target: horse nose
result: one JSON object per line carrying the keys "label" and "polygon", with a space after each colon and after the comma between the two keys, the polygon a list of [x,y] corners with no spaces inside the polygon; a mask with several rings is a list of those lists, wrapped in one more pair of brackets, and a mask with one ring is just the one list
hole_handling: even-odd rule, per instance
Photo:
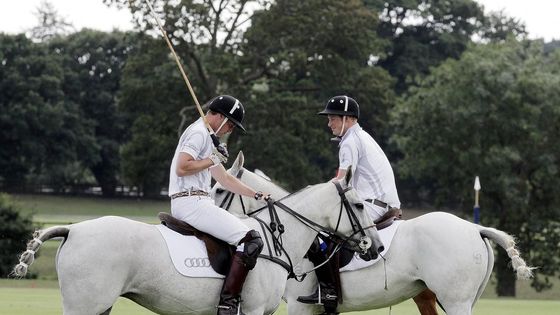
{"label": "horse nose", "polygon": [[373,241],[374,243],[373,249],[374,247],[377,251],[377,253],[380,253],[384,251],[384,246],[380,239],[375,237]]}
{"label": "horse nose", "polygon": [[377,259],[378,257],[379,256],[377,251],[375,251],[372,247],[369,251],[370,255],[371,255],[372,259]]}
{"label": "horse nose", "polygon": [[378,258],[378,256],[379,256],[374,247],[370,247],[372,248],[368,249],[366,253],[360,255],[360,256],[364,261],[368,261],[373,260]]}

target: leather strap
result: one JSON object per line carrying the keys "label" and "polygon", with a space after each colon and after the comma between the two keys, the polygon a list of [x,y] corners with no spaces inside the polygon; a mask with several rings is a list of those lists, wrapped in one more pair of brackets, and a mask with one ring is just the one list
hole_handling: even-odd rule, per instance
{"label": "leather strap", "polygon": [[171,199],[175,199],[180,197],[195,196],[209,196],[209,193],[201,190],[196,190],[194,191],[187,191],[176,193],[170,196]]}
{"label": "leather strap", "polygon": [[364,201],[372,203],[371,202],[373,201],[373,204],[380,207],[385,208],[389,207],[388,206],[388,204],[384,202],[377,199],[367,199]]}

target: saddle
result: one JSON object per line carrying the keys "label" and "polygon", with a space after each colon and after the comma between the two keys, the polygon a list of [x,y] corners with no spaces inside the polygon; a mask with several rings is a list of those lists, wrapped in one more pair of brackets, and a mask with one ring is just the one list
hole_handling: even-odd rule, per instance
{"label": "saddle", "polygon": [[235,247],[204,232],[200,231],[183,221],[179,220],[164,212],[159,212],[158,217],[162,224],[166,226],[170,229],[183,235],[194,236],[203,241],[207,250],[210,263],[213,269],[218,273],[225,276],[228,274],[230,268],[233,255],[235,251]]}

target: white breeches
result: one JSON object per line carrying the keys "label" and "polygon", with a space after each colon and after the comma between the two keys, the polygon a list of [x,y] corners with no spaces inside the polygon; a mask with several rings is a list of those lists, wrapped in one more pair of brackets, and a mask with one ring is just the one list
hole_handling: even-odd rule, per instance
{"label": "white breeches", "polygon": [[213,200],[209,197],[192,196],[182,197],[171,200],[171,212],[173,217],[186,222],[199,230],[207,233],[234,246],[238,246],[239,241],[243,238],[250,229],[237,217],[225,210],[215,205]]}

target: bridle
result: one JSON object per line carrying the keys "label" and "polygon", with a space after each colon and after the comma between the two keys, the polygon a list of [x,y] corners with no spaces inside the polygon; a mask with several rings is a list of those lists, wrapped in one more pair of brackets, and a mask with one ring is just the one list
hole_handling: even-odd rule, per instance
{"label": "bridle", "polygon": [[[252,216],[260,225],[265,235],[262,236],[267,244],[268,254],[260,254],[259,257],[267,259],[280,265],[288,271],[288,278],[294,278],[298,281],[302,281],[310,271],[297,275],[294,271],[292,260],[286,251],[283,246],[282,235],[285,231],[285,226],[281,223],[277,211],[277,207],[291,215],[310,228],[337,244],[334,253],[344,247],[348,248],[354,251],[358,248],[364,255],[371,246],[372,240],[366,235],[365,230],[370,228],[374,228],[376,225],[362,227],[346,195],[346,193],[352,189],[352,187],[343,188],[339,182],[333,182],[341,199],[340,209],[336,227],[334,232],[330,232],[327,228],[314,222],[306,217],[293,210],[282,202],[283,199],[301,192],[301,190],[284,197],[279,200],[267,199],[267,205],[249,213],[248,215],[256,214],[268,208],[270,219],[268,223],[258,217]],[[353,232],[348,236],[343,235],[338,232],[343,213],[344,208],[352,227]],[[236,194],[228,190],[228,192],[219,206],[228,211]],[[239,195],[244,214],[247,214],[243,200],[241,195]],[[358,233],[361,234],[359,242],[354,241],[352,237]],[[239,179],[243,176],[243,168],[235,175]],[[287,256],[288,262],[278,258],[283,253]],[[274,254],[271,252],[274,247]]]}
{"label": "bridle", "polygon": [[[281,200],[275,201],[270,198],[267,202],[267,206],[257,210],[258,212],[268,207],[270,218],[270,224],[257,217],[252,217],[260,223],[263,231],[268,230],[272,238],[273,247],[269,245],[268,234],[264,235],[267,243],[268,255],[261,254],[261,257],[277,263],[284,267],[288,272],[288,279],[293,278],[300,282],[304,280],[305,276],[313,270],[298,274],[294,273],[293,264],[290,257],[283,247],[282,240],[282,235],[285,230],[283,225],[280,221],[276,209],[279,208],[291,215],[310,228],[337,244],[335,249],[331,255],[343,247],[347,247],[354,251],[357,247],[362,253],[366,253],[371,246],[372,240],[366,236],[365,229],[374,228],[375,226],[362,227],[351,205],[345,194],[353,188],[351,187],[343,189],[339,182],[332,182],[336,187],[341,200],[341,205],[335,231],[331,232],[325,227],[314,222],[285,205]],[[338,230],[343,213],[343,208],[345,209],[352,227],[353,231],[349,236],[341,235]],[[274,256],[272,252],[272,247],[274,248],[276,256],[280,256],[283,252],[288,259],[288,263]],[[352,240],[352,237],[359,233],[362,235],[358,243]],[[288,196],[298,193],[297,192]],[[278,231],[277,235],[274,234]]]}
{"label": "bridle", "polygon": [[[357,245],[358,248],[360,248],[363,254],[370,248],[372,244],[372,240],[365,234],[365,229],[361,225],[351,205],[346,196],[346,192],[347,192],[353,188],[349,185],[347,188],[343,189],[339,182],[334,182],[334,183],[341,198],[341,208],[339,212],[339,217],[337,222],[337,226],[335,232],[337,231],[339,226],[342,215],[342,209],[344,205],[348,217],[353,230],[352,236],[358,233],[362,234],[361,235],[360,241]],[[344,245],[351,241],[348,239],[344,241]],[[375,223],[371,226],[365,228],[370,228],[375,227]],[[363,205],[361,205],[362,209],[363,211]]]}

